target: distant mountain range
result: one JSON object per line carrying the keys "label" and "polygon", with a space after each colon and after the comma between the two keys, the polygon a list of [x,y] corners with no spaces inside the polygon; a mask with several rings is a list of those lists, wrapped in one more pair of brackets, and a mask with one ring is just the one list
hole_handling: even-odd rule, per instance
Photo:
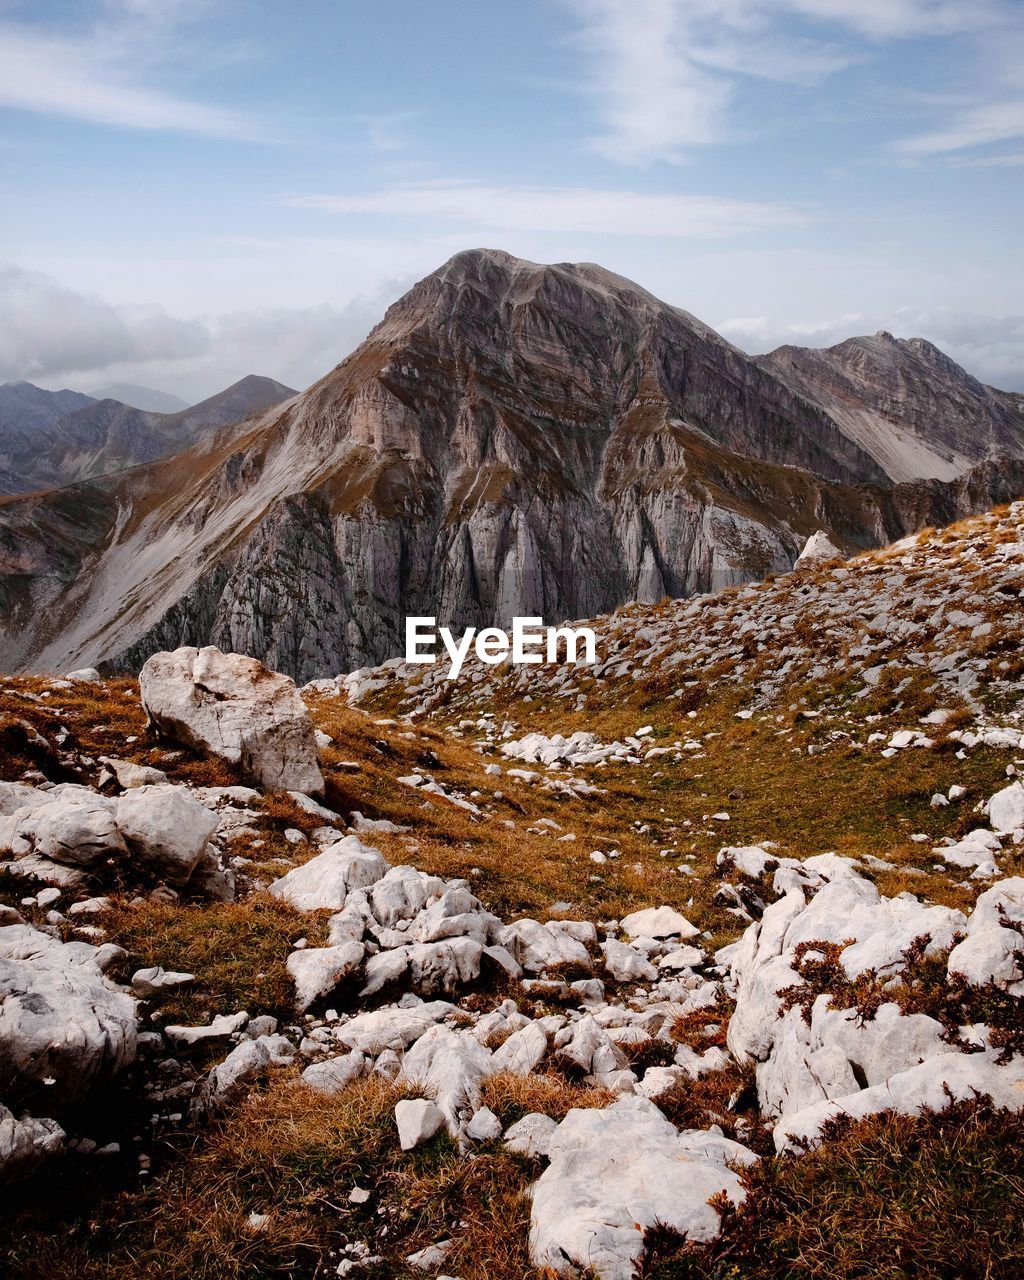
{"label": "distant mountain range", "polygon": [[[302,680],[378,662],[400,652],[403,615],[430,614],[453,626],[505,623],[513,614],[542,615],[548,622],[600,614],[620,603],[714,590],[789,569],[807,536],[821,527],[845,551],[879,544],[1024,493],[1024,417],[1021,398],[984,386],[927,342],[876,334],[818,352],[789,347],[752,359],[694,317],[594,264],[541,266],[495,251],[461,252],[395,303],[363,344],[309,391],[218,432],[178,418],[170,431],[118,432],[119,415],[96,404],[71,410],[71,421],[113,420],[79,445],[46,454],[45,467],[84,478],[55,492],[0,500],[0,667],[48,669],[104,662],[115,668],[134,668],[154,649],[209,642],[254,655]],[[92,479],[108,460],[151,445],[156,453],[180,440],[190,446],[164,459]]]}
{"label": "distant mountain range", "polygon": [[98,399],[71,391],[48,392],[25,382],[0,385],[0,493],[24,493],[50,489],[173,454],[193,444],[202,434],[285,401],[297,393],[268,378],[250,375],[201,403],[169,412],[154,412],[110,398]]}

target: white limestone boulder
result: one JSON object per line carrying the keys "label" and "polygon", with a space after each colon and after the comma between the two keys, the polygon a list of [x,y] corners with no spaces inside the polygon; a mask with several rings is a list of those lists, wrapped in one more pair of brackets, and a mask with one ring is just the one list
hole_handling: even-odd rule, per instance
{"label": "white limestone boulder", "polygon": [[845,944],[839,958],[846,977],[852,980],[871,969],[884,979],[902,971],[904,954],[919,938],[926,938],[926,956],[950,949],[957,933],[965,930],[966,918],[959,910],[922,904],[909,894],[885,899],[872,883],[836,863],[829,871],[837,877],[825,883],[812,897],[808,888],[795,886],[766,909],[761,920],[749,926],[730,958],[731,979],[736,989],[736,1007],[729,1024],[728,1048],[740,1063],[767,1059],[782,1012],[778,992],[802,981],[796,970],[796,948],[802,943],[819,942]]}
{"label": "white limestone boulder", "polygon": [[16,834],[29,842],[36,855],[64,865],[89,868],[112,856],[128,852],[125,841],[116,821],[116,804],[112,801],[82,788],[76,788],[54,795],[50,802],[33,808],[19,818]]}
{"label": "white limestone boulder", "polygon": [[586,946],[566,932],[558,930],[529,918],[523,918],[503,927],[498,934],[498,942],[506,948],[526,972],[537,974],[562,965],[578,966],[589,972],[592,968],[592,961]]}
{"label": "white limestone boulder", "polygon": [[492,1063],[494,1072],[506,1072],[525,1077],[533,1073],[546,1055],[548,1048],[547,1034],[539,1022],[533,1021],[513,1032],[492,1055]]}
{"label": "white limestone boulder", "polygon": [[18,1117],[0,1103],[0,1185],[14,1181],[29,1174],[53,1157],[63,1153],[66,1136],[62,1128],[52,1119],[37,1119],[30,1116]]}
{"label": "white limestone boulder", "polygon": [[494,1071],[491,1054],[470,1035],[458,1033],[444,1026],[436,1025],[425,1032],[405,1054],[399,1082],[423,1092],[435,1103],[442,1113],[450,1134],[454,1137],[461,1137],[472,1115],[480,1108],[482,1081]]}
{"label": "white limestone boulder", "polygon": [[835,1100],[820,1101],[784,1117],[773,1133],[775,1145],[779,1152],[799,1149],[802,1143],[820,1141],[822,1129],[829,1120],[842,1116],[858,1119],[888,1111],[911,1115],[921,1114],[925,1109],[943,1111],[951,1101],[972,1100],[976,1097],[988,1097],[996,1109],[1019,1111],[1024,1109],[1024,1063],[1019,1058],[1005,1064],[998,1063],[996,1051],[968,1054],[953,1051],[889,1077],[885,1082]]}
{"label": "white limestone boulder", "polygon": [[99,950],[82,942],[63,943],[23,923],[0,928],[0,1092],[8,1093],[39,1085],[50,1109],[82,1100],[96,1084],[109,1080],[135,1059],[137,1030],[136,1001],[104,977]]}
{"label": "white limestone boulder", "polygon": [[319,1063],[315,1063],[305,1068],[301,1075],[302,1082],[316,1092],[332,1096],[341,1093],[355,1080],[365,1074],[367,1066],[367,1057],[357,1050],[346,1054],[337,1055]]}
{"label": "white limestone boulder", "polygon": [[558,1129],[558,1122],[543,1113],[529,1113],[507,1129],[503,1139],[506,1149],[513,1153],[535,1158],[546,1156],[551,1139]]}
{"label": "white limestone boulder", "polygon": [[1024,827],[1024,785],[1018,780],[991,796],[988,805],[988,815],[992,828],[998,833],[1008,833]]}
{"label": "white limestone boulder", "polygon": [[803,568],[810,567],[816,564],[835,559],[845,559],[844,553],[834,544],[823,530],[818,530],[809,536],[795,563],[796,567]]}
{"label": "white limestone boulder", "polygon": [[297,1050],[286,1037],[279,1035],[267,1035],[251,1040],[245,1040],[232,1049],[225,1059],[211,1070],[200,1091],[200,1103],[209,1106],[223,1106],[239,1102],[272,1068],[291,1064],[297,1056]]}
{"label": "white limestone boulder", "polygon": [[639,983],[656,981],[658,977],[658,971],[642,953],[634,947],[613,939],[608,939],[601,945],[605,966],[612,978],[619,982]]}
{"label": "white limestone boulder", "polygon": [[117,826],[135,858],[153,872],[174,885],[184,885],[202,858],[219,822],[217,815],[193,797],[185,787],[172,785],[143,785],[129,791],[118,800],[116,811]]}
{"label": "white limestone boulder", "polygon": [[255,659],[209,647],[199,649],[186,647],[152,655],[143,666],[139,678],[142,703],[150,723],[164,737],[209,752],[245,769],[269,791],[298,791],[308,795],[321,795],[324,787],[313,723],[292,679],[272,671]]}
{"label": "white limestone boulder", "polygon": [[328,847],[300,867],[295,868],[269,887],[270,894],[303,911],[326,909],[337,911],[345,907],[349,891],[368,887],[382,878],[388,869],[388,864],[379,852],[364,844],[355,836],[347,836]]}
{"label": "white limestone boulder", "polygon": [[790,1009],[779,1022],[770,1056],[756,1068],[758,1099],[763,1112],[770,1117],[784,1116],[824,1100],[842,1098],[863,1088],[884,1083],[889,1077],[955,1050],[943,1040],[943,1024],[923,1014],[906,1015],[893,1003],[882,1004],[873,1018],[862,1019],[855,1010],[831,1008],[829,996],[822,995],[813,1003],[809,1025],[798,1007]]}
{"label": "white limestone boulder", "polygon": [[960,976],[973,986],[983,986],[992,983],[1015,996],[1024,996],[1024,936],[1017,930],[1024,927],[1024,878],[1016,877],[1001,881],[980,895],[967,922],[966,937],[950,953],[946,969],[950,976]]}
{"label": "white limestone boulder", "polygon": [[630,938],[642,937],[660,939],[668,938],[685,940],[698,934],[699,930],[679,912],[668,906],[662,906],[655,908],[647,908],[627,915],[620,922],[623,930]]}
{"label": "white limestone boulder", "polygon": [[678,1132],[651,1101],[634,1097],[619,1100],[606,1109],[573,1109],[546,1143],[549,1165],[533,1188],[529,1248],[532,1265],[558,1275],[592,1274],[599,1280],[633,1280],[644,1253],[644,1232],[663,1226],[694,1242],[708,1242],[720,1231],[720,1215],[707,1202],[720,1193],[738,1207],[745,1195],[739,1176],[727,1164],[749,1165],[757,1158],[738,1143],[701,1131]]}
{"label": "white limestone boulder", "polygon": [[286,962],[286,967],[295,985],[296,1007],[304,1013],[318,1000],[328,995],[346,978],[351,976],[361,965],[366,948],[359,942],[347,942],[336,946],[321,948],[308,948],[292,951]]}
{"label": "white limestone boulder", "polygon": [[452,1005],[441,1000],[408,1007],[393,1006],[358,1014],[336,1030],[335,1037],[339,1043],[348,1048],[375,1055],[390,1050],[402,1051],[454,1010]]}
{"label": "white limestone boulder", "polygon": [[401,1149],[405,1151],[411,1150],[434,1137],[444,1125],[445,1118],[440,1109],[428,1099],[403,1099],[396,1104],[394,1113]]}

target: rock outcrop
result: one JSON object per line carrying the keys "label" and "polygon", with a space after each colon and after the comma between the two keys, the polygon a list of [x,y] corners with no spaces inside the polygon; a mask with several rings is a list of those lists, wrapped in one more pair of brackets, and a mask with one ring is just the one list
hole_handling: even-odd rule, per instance
{"label": "rock outcrop", "polygon": [[170,653],[155,653],[144,665],[139,678],[143,706],[149,720],[160,735],[209,752],[245,769],[267,790],[289,790],[319,796],[324,788],[314,730],[307,710],[290,678],[270,670],[257,660],[209,647],[201,649],[182,648]]}
{"label": "rock outcrop", "polygon": [[0,1090],[5,1098],[26,1098],[45,1115],[84,1098],[97,1085],[112,1078],[134,1060],[136,1049],[136,1001],[116,987],[103,975],[100,950],[83,942],[63,943],[24,923],[0,927]]}

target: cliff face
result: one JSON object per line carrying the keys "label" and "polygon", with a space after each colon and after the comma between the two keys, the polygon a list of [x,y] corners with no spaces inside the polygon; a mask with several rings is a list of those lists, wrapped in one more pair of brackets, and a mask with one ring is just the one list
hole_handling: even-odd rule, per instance
{"label": "cliff face", "polygon": [[361,347],[304,395],[164,461],[33,498],[0,503],[0,614],[0,666],[57,668],[101,661],[132,668],[154,649],[206,642],[254,655],[302,680],[383,660],[400,652],[403,616],[428,613],[453,626],[503,624],[514,614],[536,614],[551,622],[605,611],[624,601],[707,591],[789,568],[807,535],[821,527],[845,550],[871,545],[1020,492],[1024,463],[989,461],[975,472],[965,451],[959,477],[940,482],[927,468],[912,473],[915,484],[894,484],[877,449],[767,360],[753,361],[694,318],[594,265],[541,267],[493,251],[460,254],[397,302]]}

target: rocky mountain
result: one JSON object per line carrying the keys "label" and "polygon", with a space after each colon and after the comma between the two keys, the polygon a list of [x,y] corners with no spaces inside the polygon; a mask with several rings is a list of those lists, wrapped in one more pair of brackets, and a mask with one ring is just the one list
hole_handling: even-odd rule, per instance
{"label": "rocky mountain", "polygon": [[0,384],[0,493],[21,492],[28,488],[19,471],[31,454],[35,439],[46,435],[63,416],[95,402],[92,397],[66,389],[52,393],[22,380],[22,382]]}
{"label": "rocky mountain", "polygon": [[140,409],[164,413],[177,413],[189,407],[188,402],[168,392],[128,383],[116,383],[95,390],[91,393],[94,399],[113,399]]}
{"label": "rocky mountain", "polygon": [[798,393],[822,405],[847,437],[859,444],[895,482],[927,477],[951,480],[985,459],[1024,456],[1024,422],[1020,395],[998,391],[979,382],[928,341],[921,339],[897,339],[885,331],[870,337],[856,337],[824,350],[784,346],[762,358],[760,364],[776,373]]}
{"label": "rocky mountain", "polygon": [[[927,441],[912,479],[899,479],[888,452],[878,446],[882,409],[876,407],[874,435],[834,406],[840,391],[814,398],[779,355],[754,361],[689,314],[593,264],[539,266],[494,250],[460,253],[394,304],[360,348],[301,396],[161,462],[0,505],[0,663],[54,669],[88,662],[135,668],[154,650],[207,642],[258,657],[299,678],[331,674],[395,655],[405,614],[431,614],[452,625],[485,625],[524,613],[555,621],[603,612],[624,601],[688,596],[790,568],[808,535],[821,528],[844,551],[871,546],[1024,492],[1024,422],[1011,399],[979,389],[974,401],[943,410],[950,385],[979,386],[938,353],[886,342],[843,394],[903,415],[892,436]],[[992,418],[984,439],[971,446],[965,414],[983,415],[987,404]],[[945,478],[935,476],[935,458],[944,458]]]}
{"label": "rocky mountain", "polygon": [[150,412],[110,398],[96,400],[73,392],[47,393],[26,383],[0,388],[0,462],[6,478],[0,492],[19,493],[48,489],[167,456],[190,446],[202,434],[290,399],[296,392],[271,379],[250,375],[200,403],[172,413]]}

